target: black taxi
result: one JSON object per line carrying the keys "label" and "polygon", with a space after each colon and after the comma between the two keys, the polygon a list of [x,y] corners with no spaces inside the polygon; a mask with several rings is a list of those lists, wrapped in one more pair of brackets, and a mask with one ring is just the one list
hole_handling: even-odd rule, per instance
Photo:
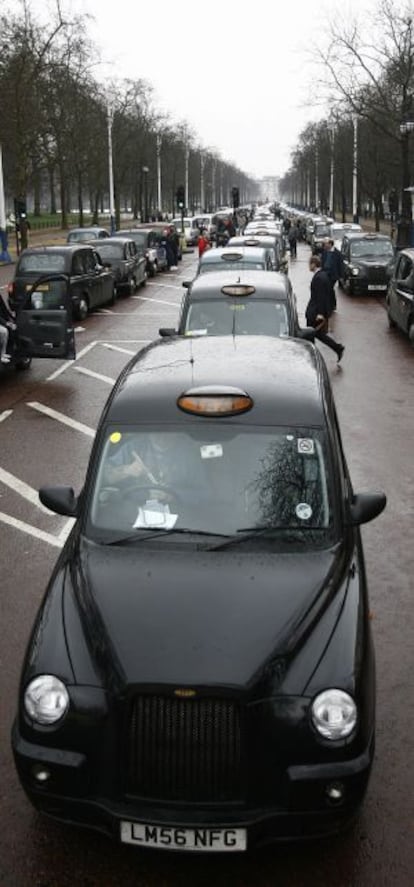
{"label": "black taxi", "polygon": [[28,293],[33,291],[33,285],[42,275],[45,279],[43,283],[38,285],[34,293],[35,302],[32,307],[47,309],[49,301],[53,303],[55,299],[57,283],[50,289],[46,276],[52,275],[65,277],[68,281],[74,316],[79,320],[85,319],[89,311],[104,305],[113,304],[116,297],[115,279],[110,269],[104,267],[101,258],[94,248],[88,244],[77,243],[68,245],[29,247],[21,252],[16,265],[13,279],[8,288],[10,306],[16,311],[27,306]]}
{"label": "black taxi", "polygon": [[313,342],[314,332],[310,329],[300,329],[295,296],[290,279],[284,274],[276,272],[269,274],[264,271],[234,271],[226,270],[197,276],[192,282],[184,281],[183,285],[187,291],[182,304],[177,330],[169,328],[160,328],[160,336],[183,335],[187,336],[254,335],[294,336],[306,338]]}
{"label": "black taxi", "polygon": [[386,297],[387,314],[390,327],[396,326],[408,336],[410,341],[414,346],[414,249],[408,248],[399,252],[394,272],[390,281]]}
{"label": "black taxi", "polygon": [[395,253],[392,241],[389,236],[375,233],[351,232],[344,235],[341,247],[342,266],[340,284],[348,295],[366,295],[372,292],[386,292],[393,272],[395,261]]}
{"label": "black taxi", "polygon": [[199,259],[197,273],[202,274],[233,269],[238,270],[246,269],[272,271],[273,269],[273,257],[270,249],[265,247],[244,245],[235,247],[217,247],[206,250]]}
{"label": "black taxi", "polygon": [[385,507],[384,493],[354,493],[345,459],[329,379],[323,359],[313,346],[290,339],[227,337],[159,340],[138,353],[124,369],[110,395],[98,427],[82,492],[60,485],[40,489],[40,501],[55,513],[77,519],[54,569],[30,637],[22,673],[11,743],[21,784],[36,809],[67,822],[92,827],[135,847],[190,851],[241,852],[267,841],[333,833],[353,819],[364,797],[374,753],[375,713],[374,657],[365,569],[359,525],[375,518]]}

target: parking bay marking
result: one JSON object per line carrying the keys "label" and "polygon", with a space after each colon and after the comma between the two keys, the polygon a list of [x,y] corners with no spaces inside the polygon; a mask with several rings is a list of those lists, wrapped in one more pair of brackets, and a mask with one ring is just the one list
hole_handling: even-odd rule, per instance
{"label": "parking bay marking", "polygon": [[28,402],[27,404],[30,408],[34,409],[43,414],[70,427],[75,430],[77,430],[90,437],[95,438],[95,430],[86,425],[75,420],[55,410],[37,402]]}
{"label": "parking bay marking", "polygon": [[87,376],[97,379],[106,383],[112,386],[116,383],[116,379],[110,377],[96,372],[86,368],[77,366],[73,368],[78,372]]}
{"label": "parking bay marking", "polygon": [[[169,305],[175,307],[179,307],[179,303],[177,303],[165,300],[148,297],[138,296],[131,297],[137,300],[141,300],[147,302],[151,302],[164,305]],[[181,287],[169,287],[176,289],[181,289]]]}
{"label": "parking bay marking", "polygon": [[39,540],[47,543],[59,548],[63,547],[65,540],[59,536],[55,536],[26,523],[3,512],[0,512],[0,521],[10,526],[34,537]]}
{"label": "parking bay marking", "polygon": [[6,420],[13,412],[13,410],[7,410],[0,414],[0,422],[2,422]]}
{"label": "parking bay marking", "polygon": [[7,486],[15,492],[17,493],[50,517],[51,513],[48,509],[43,506],[39,499],[37,490],[36,490],[26,483],[4,469],[0,467],[0,482]]}
{"label": "parking bay marking", "polygon": [[66,361],[58,370],[54,371],[51,375],[46,378],[46,381],[51,381],[55,380],[55,379],[69,368],[74,366],[74,363],[95,347],[97,341],[93,341],[83,348],[78,354],[75,361]]}

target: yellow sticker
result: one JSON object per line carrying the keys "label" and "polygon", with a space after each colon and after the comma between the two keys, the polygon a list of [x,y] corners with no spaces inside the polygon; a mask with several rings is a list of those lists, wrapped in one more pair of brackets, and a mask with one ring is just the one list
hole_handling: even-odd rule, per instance
{"label": "yellow sticker", "polygon": [[121,439],[122,436],[120,432],[113,432],[110,436],[110,442],[113,443],[118,443]]}

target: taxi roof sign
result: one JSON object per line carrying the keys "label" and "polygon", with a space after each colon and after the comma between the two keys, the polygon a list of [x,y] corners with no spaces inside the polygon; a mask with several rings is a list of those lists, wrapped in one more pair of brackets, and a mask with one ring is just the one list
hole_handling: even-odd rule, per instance
{"label": "taxi roof sign", "polygon": [[185,412],[196,415],[210,417],[214,416],[219,417],[235,415],[249,411],[253,405],[253,400],[246,392],[240,389],[223,386],[214,386],[214,388],[206,387],[191,389],[181,395],[177,400],[177,406]]}
{"label": "taxi roof sign", "polygon": [[248,296],[255,293],[256,289],[254,286],[245,284],[235,284],[233,285],[226,285],[221,288],[221,292],[226,295],[233,296]]}

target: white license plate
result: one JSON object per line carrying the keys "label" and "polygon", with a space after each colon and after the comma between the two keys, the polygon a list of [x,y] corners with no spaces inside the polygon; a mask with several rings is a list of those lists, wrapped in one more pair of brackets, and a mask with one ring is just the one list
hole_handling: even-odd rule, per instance
{"label": "white license plate", "polygon": [[152,824],[121,821],[121,842],[159,849],[171,849],[184,851],[221,852],[244,851],[247,847],[247,839],[246,828],[215,828],[209,827],[189,828],[153,825]]}
{"label": "white license plate", "polygon": [[371,284],[369,285],[368,286],[368,290],[375,290],[382,291],[387,289],[387,285],[386,284],[376,285]]}

